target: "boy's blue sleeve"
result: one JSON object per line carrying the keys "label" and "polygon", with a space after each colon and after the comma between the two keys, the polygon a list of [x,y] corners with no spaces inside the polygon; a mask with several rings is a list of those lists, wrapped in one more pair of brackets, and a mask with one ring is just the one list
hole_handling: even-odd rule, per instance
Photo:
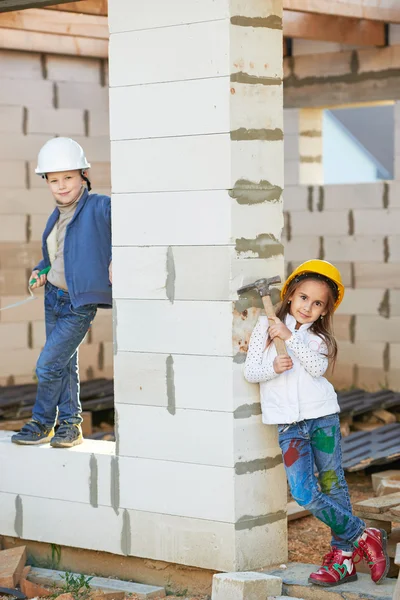
{"label": "boy's blue sleeve", "polygon": [[40,271],[44,269],[46,265],[44,259],[42,259],[33,269],[32,271]]}
{"label": "boy's blue sleeve", "polygon": [[[102,201],[103,208],[103,212],[106,222],[110,228],[110,232],[111,230],[111,198],[107,196],[103,196],[103,203]],[[110,243],[110,258],[109,262],[113,261],[112,260],[112,246]]]}

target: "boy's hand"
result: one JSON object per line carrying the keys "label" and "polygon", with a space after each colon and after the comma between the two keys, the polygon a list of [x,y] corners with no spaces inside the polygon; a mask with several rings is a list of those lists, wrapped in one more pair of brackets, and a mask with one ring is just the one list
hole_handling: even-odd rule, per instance
{"label": "boy's hand", "polygon": [[30,285],[30,288],[33,289],[41,287],[46,284],[47,280],[47,276],[48,275],[44,274],[39,277],[39,271],[35,270],[35,272],[34,270],[29,278],[28,286],[31,280],[34,279],[36,280],[34,284]]}
{"label": "boy's hand", "polygon": [[293,365],[292,359],[288,356],[281,355],[276,357],[273,364],[275,372],[278,374],[281,374],[286,371],[292,369]]}
{"label": "boy's hand", "polygon": [[276,336],[284,340],[288,340],[292,335],[291,331],[287,328],[285,324],[277,317],[273,318],[269,316],[269,321],[271,321],[268,331],[269,337],[273,340]]}
{"label": "boy's hand", "polygon": [[112,260],[109,265],[109,280],[112,285]]}

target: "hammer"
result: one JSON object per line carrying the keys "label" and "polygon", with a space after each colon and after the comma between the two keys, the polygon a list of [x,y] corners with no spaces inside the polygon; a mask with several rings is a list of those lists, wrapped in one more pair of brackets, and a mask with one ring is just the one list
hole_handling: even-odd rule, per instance
{"label": "hammer", "polygon": [[[270,286],[281,283],[281,278],[278,276],[260,279],[251,284],[242,287],[238,289],[238,294],[240,295],[253,290],[256,290],[261,297],[267,318],[276,318],[270,295],[271,293]],[[278,355],[286,355],[288,354],[284,340],[280,338],[274,338],[274,344]]]}

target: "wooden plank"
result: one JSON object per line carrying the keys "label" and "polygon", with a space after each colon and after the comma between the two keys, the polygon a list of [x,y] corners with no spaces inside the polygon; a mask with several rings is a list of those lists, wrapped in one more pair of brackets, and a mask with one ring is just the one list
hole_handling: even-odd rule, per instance
{"label": "wooden plank", "polygon": [[310,511],[301,506],[295,501],[292,501],[287,504],[287,520],[290,521],[305,517],[311,515]]}
{"label": "wooden plank", "polygon": [[49,5],[60,4],[62,0],[0,0],[0,13],[19,10],[24,9],[28,9],[33,7],[38,8],[48,7]]}
{"label": "wooden plank", "polygon": [[[377,523],[380,521],[388,523],[392,523],[394,519],[391,511],[386,512],[377,514],[376,513],[372,513],[368,510],[362,511],[364,510],[354,508],[353,511],[355,515],[359,517],[365,521],[373,521]],[[381,526],[381,528],[386,530],[386,527]],[[374,526],[379,528],[377,525]]]}
{"label": "wooden plank", "polygon": [[400,23],[400,5],[398,0],[283,0],[283,7],[284,9],[330,15],[375,20],[392,23]]}
{"label": "wooden plank", "polygon": [[285,36],[295,38],[301,38],[311,40],[320,40],[328,42],[335,42],[360,46],[385,46],[385,26],[383,22],[374,21],[336,16],[299,12],[284,10],[283,15],[283,31]]}
{"label": "wooden plank", "polygon": [[108,58],[108,40],[82,37],[35,32],[28,32],[21,30],[16,30],[5,28],[0,28],[0,49],[16,50],[78,56],[100,58]]}
{"label": "wooden plank", "polygon": [[29,419],[22,419],[18,420],[8,420],[4,421],[0,420],[0,430],[5,431],[14,431],[12,432],[18,431],[25,425],[28,420]]}
{"label": "wooden plank", "polygon": [[91,15],[80,15],[64,11],[51,11],[40,9],[29,9],[25,10],[4,13],[0,14],[0,28],[19,29],[27,31],[57,34],[90,38],[109,39],[108,21],[107,17]]}
{"label": "wooden plank", "polygon": [[88,14],[93,15],[108,16],[108,0],[79,0],[81,1],[70,2],[47,7],[48,9],[53,10],[58,10],[74,12]]}
{"label": "wooden plank", "polygon": [[396,491],[396,493],[381,497],[376,498],[372,498],[365,500],[359,502],[354,505],[354,509],[360,510],[366,513],[380,514],[400,505],[400,493]]}

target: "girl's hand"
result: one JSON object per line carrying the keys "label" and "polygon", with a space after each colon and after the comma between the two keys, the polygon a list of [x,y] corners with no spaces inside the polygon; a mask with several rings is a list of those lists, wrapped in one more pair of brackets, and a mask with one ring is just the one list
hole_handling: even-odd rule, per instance
{"label": "girl's hand", "polygon": [[47,276],[48,275],[44,274],[39,277],[38,275],[40,271],[34,270],[29,278],[28,286],[31,280],[34,279],[36,280],[34,284],[30,285],[30,289],[35,289],[41,287],[46,284],[47,280]]}
{"label": "girl's hand", "polygon": [[112,260],[109,265],[109,280],[112,285]]}
{"label": "girl's hand", "polygon": [[286,371],[292,369],[293,365],[292,359],[288,356],[282,355],[276,357],[273,364],[275,372],[278,374],[280,374]]}
{"label": "girl's hand", "polygon": [[285,324],[277,317],[274,318],[270,317],[268,321],[273,321],[269,327],[268,332],[270,338],[273,339],[277,336],[283,340],[288,340],[292,335],[291,331],[287,328]]}

